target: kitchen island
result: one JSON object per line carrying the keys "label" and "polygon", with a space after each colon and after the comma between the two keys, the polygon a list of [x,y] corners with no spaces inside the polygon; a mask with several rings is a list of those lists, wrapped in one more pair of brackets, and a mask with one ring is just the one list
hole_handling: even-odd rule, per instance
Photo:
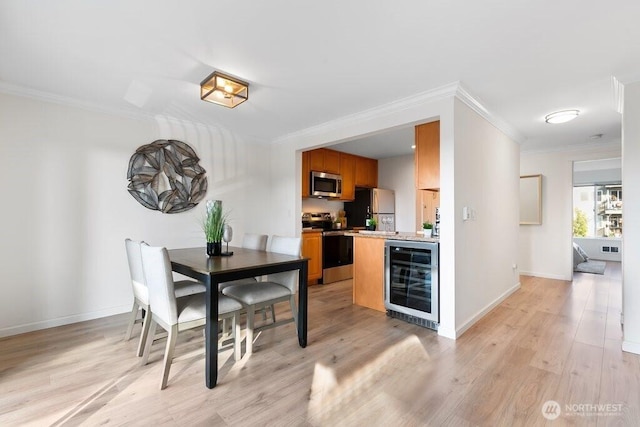
{"label": "kitchen island", "polygon": [[353,293],[353,303],[379,311],[386,312],[384,305],[384,284],[385,278],[384,253],[386,240],[397,240],[427,242],[438,242],[438,238],[425,237],[421,234],[406,232],[362,231],[345,234],[354,237]]}

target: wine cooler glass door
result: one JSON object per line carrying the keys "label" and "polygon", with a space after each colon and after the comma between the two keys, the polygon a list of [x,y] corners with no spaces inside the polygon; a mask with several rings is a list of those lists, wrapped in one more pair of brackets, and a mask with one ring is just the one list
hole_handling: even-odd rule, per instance
{"label": "wine cooler glass door", "polygon": [[386,308],[421,318],[438,322],[438,285],[437,244],[427,243],[415,243],[393,242],[389,241],[386,246],[386,277],[385,302]]}

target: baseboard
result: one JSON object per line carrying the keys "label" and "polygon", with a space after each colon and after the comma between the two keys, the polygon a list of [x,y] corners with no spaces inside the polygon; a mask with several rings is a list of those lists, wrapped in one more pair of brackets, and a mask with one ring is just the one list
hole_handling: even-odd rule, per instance
{"label": "baseboard", "polygon": [[125,313],[131,311],[131,305],[125,306],[115,307],[103,310],[52,319],[36,322],[0,329],[0,338],[5,337],[61,326],[110,316]]}
{"label": "baseboard", "polygon": [[622,344],[622,350],[626,352],[632,353],[640,355],[640,343],[633,342],[627,341],[623,341]]}
{"label": "baseboard", "polygon": [[551,279],[567,281],[572,281],[572,279],[574,278],[561,275],[550,274],[537,272],[520,271],[521,275],[537,277]]}
{"label": "baseboard", "polygon": [[486,306],[479,312],[468,320],[460,327],[456,329],[455,334],[455,339],[459,338],[462,334],[468,330],[469,328],[502,302],[521,287],[520,281],[516,283],[516,284]]}
{"label": "baseboard", "polygon": [[456,338],[456,333],[455,329],[451,328],[446,328],[441,325],[443,324],[440,324],[438,328],[438,335],[447,338],[455,340]]}

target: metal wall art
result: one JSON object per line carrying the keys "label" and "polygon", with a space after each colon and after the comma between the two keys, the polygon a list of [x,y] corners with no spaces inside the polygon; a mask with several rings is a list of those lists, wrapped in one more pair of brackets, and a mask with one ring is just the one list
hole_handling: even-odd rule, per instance
{"label": "metal wall art", "polygon": [[192,148],[184,142],[173,140],[157,140],[149,144],[139,147],[130,159],[128,168],[127,177],[129,181],[128,191],[137,201],[148,209],[157,210],[166,213],[176,213],[193,209],[204,197],[207,190],[207,184],[206,171],[198,163],[200,159]]}

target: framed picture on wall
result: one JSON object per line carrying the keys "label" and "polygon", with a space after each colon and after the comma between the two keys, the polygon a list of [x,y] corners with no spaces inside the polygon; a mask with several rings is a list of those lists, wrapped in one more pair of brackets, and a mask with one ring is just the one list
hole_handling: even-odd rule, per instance
{"label": "framed picture on wall", "polygon": [[530,175],[520,176],[520,225],[538,225],[542,224],[542,174]]}

